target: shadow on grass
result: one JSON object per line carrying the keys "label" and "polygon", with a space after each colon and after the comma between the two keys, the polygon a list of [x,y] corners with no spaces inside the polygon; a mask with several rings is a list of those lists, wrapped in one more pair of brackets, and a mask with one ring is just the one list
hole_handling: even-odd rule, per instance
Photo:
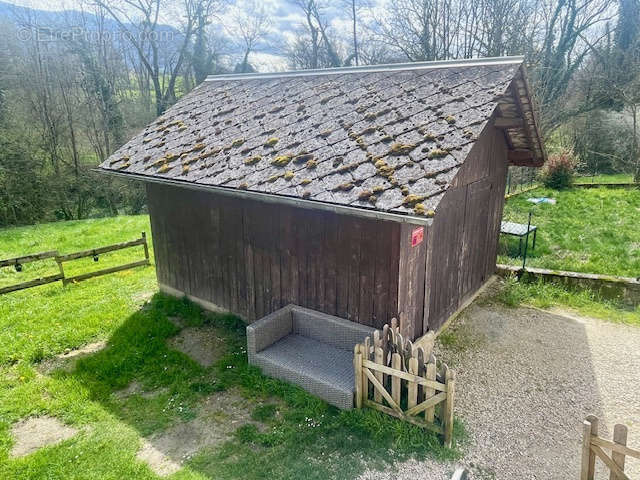
{"label": "shadow on grass", "polygon": [[[215,479],[318,478],[353,478],[367,469],[377,469],[410,457],[421,458],[454,459],[459,457],[459,450],[443,448],[438,437],[417,427],[371,410],[341,411],[293,386],[264,376],[255,368],[247,365],[245,331],[242,320],[232,315],[204,313],[193,303],[157,294],[139,311],[134,314],[110,337],[106,349],[78,361],[73,373],[58,371],[54,375],[72,375],[88,387],[92,398],[147,438],[171,427],[197,418],[203,405],[223,391],[238,392],[253,410],[250,415],[255,422],[232,428],[227,440],[201,450],[189,459],[170,458],[191,470]],[[181,331],[169,318],[181,317],[184,326],[205,326],[214,328],[226,343],[227,351],[212,367],[204,368],[185,355],[167,347],[166,340]],[[130,386],[134,382],[148,394],[117,395],[118,391]],[[457,424],[454,437],[458,444],[464,438],[463,427]],[[172,456],[172,450],[167,448],[162,454]],[[279,407],[272,406],[274,399]]]}

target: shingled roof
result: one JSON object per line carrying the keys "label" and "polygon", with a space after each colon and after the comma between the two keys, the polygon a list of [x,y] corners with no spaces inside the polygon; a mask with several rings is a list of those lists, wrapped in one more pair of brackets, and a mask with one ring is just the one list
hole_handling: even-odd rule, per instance
{"label": "shingled roof", "polygon": [[355,208],[363,212],[382,212],[420,217],[430,217],[492,115],[504,130],[512,162],[521,165],[542,165],[545,155],[535,122],[535,117],[520,57],[506,58],[448,62],[436,62],[281,73],[213,76],[183,98],[103,163],[100,169],[153,181],[165,181],[257,196],[275,201],[297,199],[299,204]]}

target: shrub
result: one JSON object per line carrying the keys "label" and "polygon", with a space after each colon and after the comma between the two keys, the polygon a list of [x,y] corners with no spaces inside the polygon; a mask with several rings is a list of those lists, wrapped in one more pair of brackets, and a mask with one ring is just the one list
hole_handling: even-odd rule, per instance
{"label": "shrub", "polygon": [[542,180],[544,185],[549,188],[558,189],[568,188],[572,183],[575,167],[575,163],[571,154],[567,152],[551,156],[548,161],[546,166],[542,174]]}

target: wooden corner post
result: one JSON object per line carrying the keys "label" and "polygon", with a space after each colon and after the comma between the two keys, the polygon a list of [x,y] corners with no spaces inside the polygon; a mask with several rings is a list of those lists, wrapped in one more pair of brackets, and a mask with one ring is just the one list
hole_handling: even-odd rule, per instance
{"label": "wooden corner post", "polygon": [[[617,424],[614,426],[613,439],[614,443],[623,447],[627,447],[627,440],[628,430],[626,426],[622,424]],[[612,450],[611,458],[614,464],[619,468],[623,473],[625,469],[625,454],[616,450]],[[610,480],[624,480],[624,477],[619,475],[613,471],[610,472]]]}
{"label": "wooden corner post", "polygon": [[363,398],[362,365],[362,360],[361,345],[357,343],[354,348],[354,370],[355,376],[355,407],[359,409],[362,408]]}
{"label": "wooden corner post", "polygon": [[141,234],[141,238],[143,242],[144,253],[145,259],[146,259],[148,263],[150,259],[149,255],[149,252],[148,245],[146,237],[146,232],[142,232]]}
{"label": "wooden corner post", "polygon": [[454,411],[455,376],[453,370],[446,368],[445,380],[446,390],[446,401],[444,407],[443,421],[445,430],[444,435],[446,447],[451,447],[452,443],[453,435]]}

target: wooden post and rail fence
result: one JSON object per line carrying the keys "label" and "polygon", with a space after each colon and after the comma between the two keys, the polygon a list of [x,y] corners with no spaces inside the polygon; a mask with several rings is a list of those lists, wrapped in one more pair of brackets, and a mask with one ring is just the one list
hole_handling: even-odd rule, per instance
{"label": "wooden post and rail fence", "polygon": [[443,435],[445,445],[451,446],[453,431],[453,406],[455,386],[455,374],[446,364],[438,363],[432,351],[434,340],[421,342],[423,346],[414,347],[410,340],[405,341],[399,331],[397,320],[392,318],[392,324],[374,332],[373,339],[368,336],[362,344],[355,344],[354,356],[356,408],[369,407]]}
{"label": "wooden post and rail fence", "polygon": [[627,446],[627,436],[628,430],[626,426],[621,424],[615,424],[613,434],[613,441],[602,438],[598,435],[598,427],[599,419],[591,414],[583,423],[583,439],[581,469],[581,480],[594,480],[596,458],[600,459],[606,466],[609,470],[610,474],[609,480],[632,480],[624,471],[625,467],[626,457],[631,457],[640,460],[640,450],[631,448]]}
{"label": "wooden post and rail fence", "polygon": [[[59,281],[65,285],[82,281],[92,278],[150,264],[149,251],[145,232],[142,232],[141,237],[133,240],[64,255],[60,255],[57,250],[42,252],[24,256],[0,260],[0,267],[13,267],[20,273],[24,264],[50,259],[54,259],[58,265],[59,273],[0,288],[0,295],[12,292]],[[92,256],[97,262],[99,255],[106,253],[134,247],[143,246],[144,259],[138,261],[86,273],[69,277],[65,276],[63,263]]]}

